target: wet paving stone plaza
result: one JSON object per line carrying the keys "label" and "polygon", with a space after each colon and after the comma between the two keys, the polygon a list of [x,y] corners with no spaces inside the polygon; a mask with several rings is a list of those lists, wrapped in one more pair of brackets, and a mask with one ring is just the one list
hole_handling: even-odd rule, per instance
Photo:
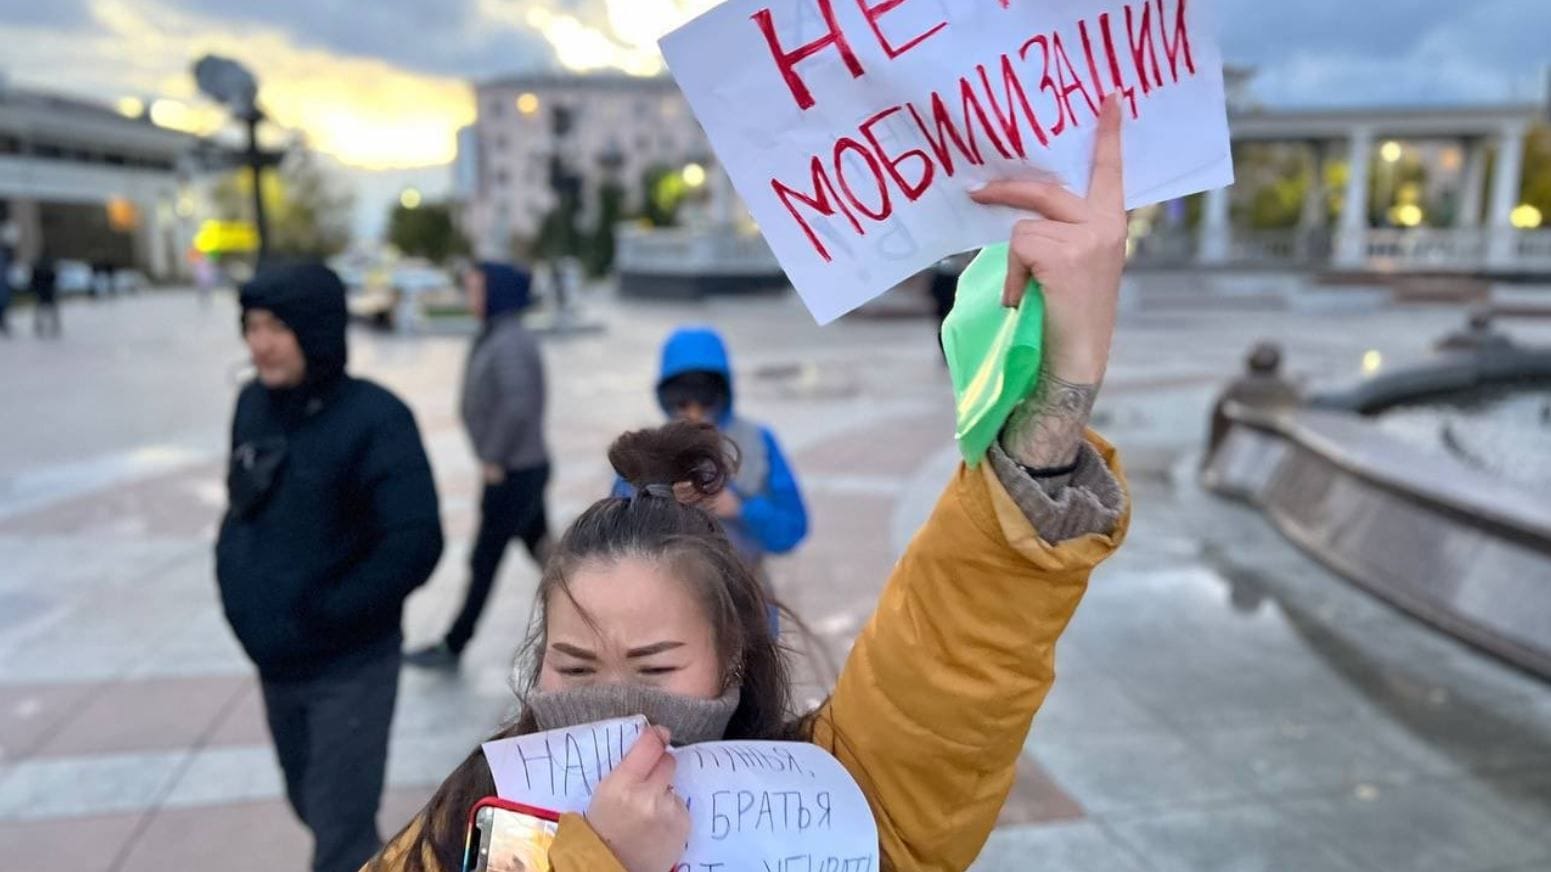
{"label": "wet paving stone plaza", "polygon": [[[1551,687],[1371,597],[1294,546],[1255,510],[1202,491],[1194,475],[1214,398],[1256,339],[1280,341],[1289,373],[1313,384],[1349,378],[1374,353],[1387,363],[1418,358],[1464,319],[1458,307],[1427,306],[1338,313],[1168,309],[1124,314],[1094,424],[1122,450],[1136,512],[1128,544],[1100,570],[1057,652],[1057,684],[1029,734],[1015,789],[976,870],[1075,872],[1274,870],[1509,872],[1551,869]],[[224,453],[231,403],[246,360],[229,296],[202,307],[191,293],[164,292],[65,307],[62,341],[0,341],[0,868],[116,872],[200,868],[218,851],[226,871],[302,868],[308,839],[286,806],[254,676],[221,615],[212,572],[212,542],[224,501]],[[898,555],[955,464],[950,391],[928,320],[852,317],[820,330],[794,299],[778,297],[694,305],[592,301],[604,332],[544,340],[551,395],[552,511],[561,524],[609,488],[604,448],[620,431],[658,418],[651,390],[658,343],[678,323],[714,322],[730,339],[743,411],[779,430],[810,505],[812,536],[795,555],[773,564],[776,590],[816,635],[792,641],[802,658],[802,704],[820,699]],[[486,619],[458,674],[403,673],[382,824],[395,831],[472,747],[510,713],[509,664],[526,628],[538,571],[521,549],[512,549]],[[411,599],[405,631],[412,644],[431,640],[458,604],[477,511],[477,471],[457,418],[457,389],[468,337],[434,332],[406,338],[362,330],[352,334],[352,371],[390,386],[414,408],[437,476],[448,546],[433,580]],[[1551,343],[1551,321],[1522,320],[1501,325],[1524,341]]]}

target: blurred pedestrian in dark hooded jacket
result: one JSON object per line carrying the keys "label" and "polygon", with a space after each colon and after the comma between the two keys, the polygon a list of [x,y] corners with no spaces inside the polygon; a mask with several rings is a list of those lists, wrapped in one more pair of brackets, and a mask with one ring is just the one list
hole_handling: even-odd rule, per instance
{"label": "blurred pedestrian in dark hooded jacket", "polygon": [[0,239],[0,337],[6,337],[10,335],[7,313],[12,294],[10,279],[11,258],[8,248],[2,239]]}
{"label": "blurred pedestrian in dark hooded jacket", "polygon": [[320,264],[264,270],[241,290],[242,328],[257,374],[238,396],[232,428],[228,510],[216,545],[217,577],[227,619],[259,672],[267,716],[292,807],[314,836],[314,872],[354,872],[381,846],[375,818],[382,790],[400,663],[402,606],[406,597],[430,577],[443,547],[435,485],[415,421],[408,407],[384,387],[346,374],[346,292],[336,274]]}
{"label": "blurred pedestrian in dark hooded jacket", "polygon": [[35,299],[33,326],[35,336],[42,337],[60,338],[62,331],[61,318],[58,304],[57,273],[55,260],[51,256],[44,255],[33,264],[30,275],[30,287]]}
{"label": "blurred pedestrian in dark hooded jacket", "polygon": [[462,390],[461,415],[480,466],[483,484],[480,525],[470,560],[470,581],[461,610],[442,641],[405,655],[409,664],[431,668],[455,668],[472,637],[492,590],[507,546],[515,537],[522,540],[535,561],[542,566],[550,546],[544,493],[551,473],[544,433],[545,389],[544,367],[537,339],[522,323],[522,315],[531,303],[531,276],[506,264],[482,263],[466,272],[464,281],[471,311],[482,317],[484,325],[469,353]]}

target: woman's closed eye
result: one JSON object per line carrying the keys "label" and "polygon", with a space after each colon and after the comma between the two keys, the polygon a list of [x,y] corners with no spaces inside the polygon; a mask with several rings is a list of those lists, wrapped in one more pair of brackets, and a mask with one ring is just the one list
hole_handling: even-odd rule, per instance
{"label": "woman's closed eye", "polygon": [[662,662],[663,655],[684,647],[682,641],[664,640],[649,645],[633,648],[627,652],[627,659],[635,662],[637,674],[649,677],[663,676],[681,670],[682,666]]}
{"label": "woman's closed eye", "polygon": [[596,653],[585,648],[560,642],[550,646],[552,652],[560,656],[562,663],[554,666],[555,672],[560,675],[568,677],[584,677],[596,673],[598,658]]}

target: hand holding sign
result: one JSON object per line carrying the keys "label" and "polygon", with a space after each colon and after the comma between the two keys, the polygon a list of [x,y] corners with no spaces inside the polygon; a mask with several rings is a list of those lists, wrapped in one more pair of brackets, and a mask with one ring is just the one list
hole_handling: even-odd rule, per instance
{"label": "hand holding sign", "polygon": [[[1104,374],[1113,333],[1125,252],[1126,223],[1119,100],[1112,97],[1103,104],[1084,198],[1055,183],[1001,180],[970,193],[983,205],[1005,207],[1020,217],[1013,225],[1010,242],[985,247],[959,278],[956,303],[943,326],[943,340],[957,399],[957,442],[968,464],[977,464],[995,440],[1024,467],[1049,471],[1065,469],[1076,463],[1091,408]],[[1024,300],[1031,276],[1041,284],[1035,299]],[[1043,217],[1026,218],[1031,210]]]}
{"label": "hand holding sign", "polygon": [[970,193],[981,204],[1014,207],[1044,216],[1019,220],[1012,231],[1003,297],[1004,306],[1018,306],[1031,277],[1039,282],[1044,294],[1046,343],[1044,353],[1046,371],[1064,381],[1092,386],[1102,382],[1114,328],[1127,234],[1122,158],[1120,97],[1114,94],[1103,104],[1090,184],[1086,199],[1055,182],[998,181]]}
{"label": "hand holding sign", "polygon": [[684,852],[690,829],[690,815],[682,799],[672,791],[678,761],[667,750],[668,736],[662,727],[654,727],[645,731],[617,767],[600,782],[586,812],[588,822],[628,872],[661,872],[675,867]]}

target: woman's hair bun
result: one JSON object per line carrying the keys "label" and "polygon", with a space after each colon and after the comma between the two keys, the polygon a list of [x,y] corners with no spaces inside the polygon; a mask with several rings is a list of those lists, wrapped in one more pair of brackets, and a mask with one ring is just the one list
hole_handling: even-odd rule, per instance
{"label": "woman's hair bun", "polygon": [[737,460],[735,447],[711,424],[675,421],[661,427],[628,432],[617,438],[608,451],[609,460],[617,474],[638,491],[654,485],[673,487],[685,483],[701,497],[713,496],[725,488],[734,472]]}

